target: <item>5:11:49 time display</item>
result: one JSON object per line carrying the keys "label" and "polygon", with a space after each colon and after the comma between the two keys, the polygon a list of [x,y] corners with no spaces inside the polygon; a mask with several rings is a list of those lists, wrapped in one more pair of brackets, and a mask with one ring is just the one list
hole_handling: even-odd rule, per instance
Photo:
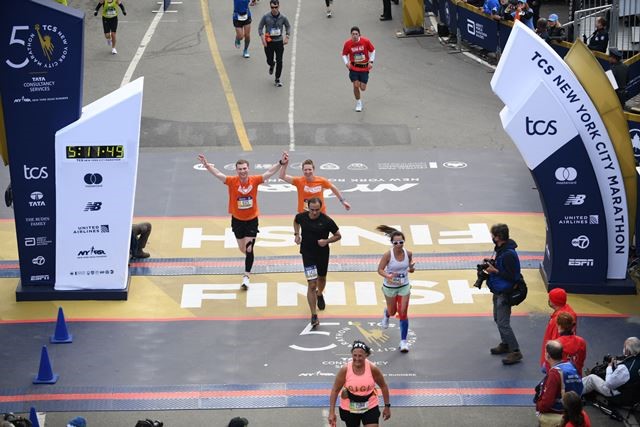
{"label": "5:11:49 time display", "polygon": [[124,145],[101,145],[99,146],[66,146],[66,159],[81,159],[104,158],[124,158]]}

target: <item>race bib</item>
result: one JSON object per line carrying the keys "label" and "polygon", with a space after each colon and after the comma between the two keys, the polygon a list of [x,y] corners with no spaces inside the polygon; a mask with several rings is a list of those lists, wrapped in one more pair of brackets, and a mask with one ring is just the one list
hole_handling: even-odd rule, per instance
{"label": "race bib", "polygon": [[362,53],[355,53],[354,56],[354,62],[357,63],[363,63],[367,62],[366,59],[365,55]]}
{"label": "race bib", "polygon": [[241,197],[237,199],[237,206],[239,210],[243,210],[252,208],[253,206],[253,201],[252,197]]}
{"label": "race bib", "polygon": [[272,28],[270,31],[270,35],[273,37],[281,36],[282,33],[280,28]]}
{"label": "race bib", "polygon": [[317,268],[314,264],[313,266],[309,266],[305,267],[305,275],[308,281],[309,280],[314,280],[318,278]]}
{"label": "race bib", "polygon": [[105,16],[111,18],[111,17],[115,17],[117,14],[117,10],[114,8],[116,7],[107,7],[106,11],[105,12]]}
{"label": "race bib", "polygon": [[240,21],[246,21],[248,18],[248,13],[244,14],[238,14],[237,20]]}
{"label": "race bib", "polygon": [[368,411],[368,401],[362,402],[358,402],[350,401],[349,409],[352,414],[361,414]]}
{"label": "race bib", "polygon": [[406,277],[404,273],[399,273],[392,279],[392,283],[398,285],[403,284],[405,277]]}

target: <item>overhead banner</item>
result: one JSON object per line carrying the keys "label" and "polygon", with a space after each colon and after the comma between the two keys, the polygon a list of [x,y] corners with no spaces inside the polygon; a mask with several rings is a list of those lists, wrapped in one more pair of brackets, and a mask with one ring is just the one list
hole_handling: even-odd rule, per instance
{"label": "overhead banner", "polygon": [[0,89],[9,159],[21,283],[23,285],[53,285],[55,281],[55,223],[56,217],[55,194],[54,136],[56,131],[80,118],[83,78],[83,21],[84,13],[49,0],[22,0],[4,4],[0,16]]}
{"label": "overhead banner", "polygon": [[[550,288],[556,283],[573,292],[624,293],[634,291],[617,287],[604,280],[626,278],[630,228],[627,201],[622,173],[615,150],[606,128],[589,96],[569,67],[548,44],[522,23],[516,22],[491,82],[492,89],[505,104],[500,116],[506,131],[512,137],[536,180],[544,206],[548,230],[544,269]],[[513,78],[518,75],[517,91],[513,89]]]}

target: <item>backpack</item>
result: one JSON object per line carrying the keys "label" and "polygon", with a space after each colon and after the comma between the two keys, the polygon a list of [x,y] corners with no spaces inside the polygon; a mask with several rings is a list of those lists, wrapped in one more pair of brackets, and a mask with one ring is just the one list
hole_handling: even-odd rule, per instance
{"label": "backpack", "polygon": [[523,302],[526,299],[528,291],[527,286],[522,276],[514,285],[512,289],[508,294],[509,301],[511,306],[516,306]]}

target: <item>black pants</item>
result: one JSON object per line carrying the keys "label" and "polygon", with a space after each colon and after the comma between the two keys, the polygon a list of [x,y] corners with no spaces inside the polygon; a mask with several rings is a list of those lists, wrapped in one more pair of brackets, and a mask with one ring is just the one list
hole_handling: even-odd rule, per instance
{"label": "black pants", "polygon": [[152,229],[152,225],[147,222],[142,222],[144,223],[132,224],[131,244],[130,250],[133,256],[138,253],[144,249],[146,245],[150,235]]}
{"label": "black pants", "polygon": [[391,10],[391,0],[383,0],[383,17],[387,18],[391,18],[392,17]]}
{"label": "black pants", "polygon": [[[282,62],[284,49],[284,41],[272,41],[267,43],[267,45],[264,49],[266,57],[267,62],[269,66],[273,66],[275,64],[276,68],[275,69],[275,79],[279,80],[281,75],[283,66]],[[275,56],[275,63],[274,62],[274,54]]]}

